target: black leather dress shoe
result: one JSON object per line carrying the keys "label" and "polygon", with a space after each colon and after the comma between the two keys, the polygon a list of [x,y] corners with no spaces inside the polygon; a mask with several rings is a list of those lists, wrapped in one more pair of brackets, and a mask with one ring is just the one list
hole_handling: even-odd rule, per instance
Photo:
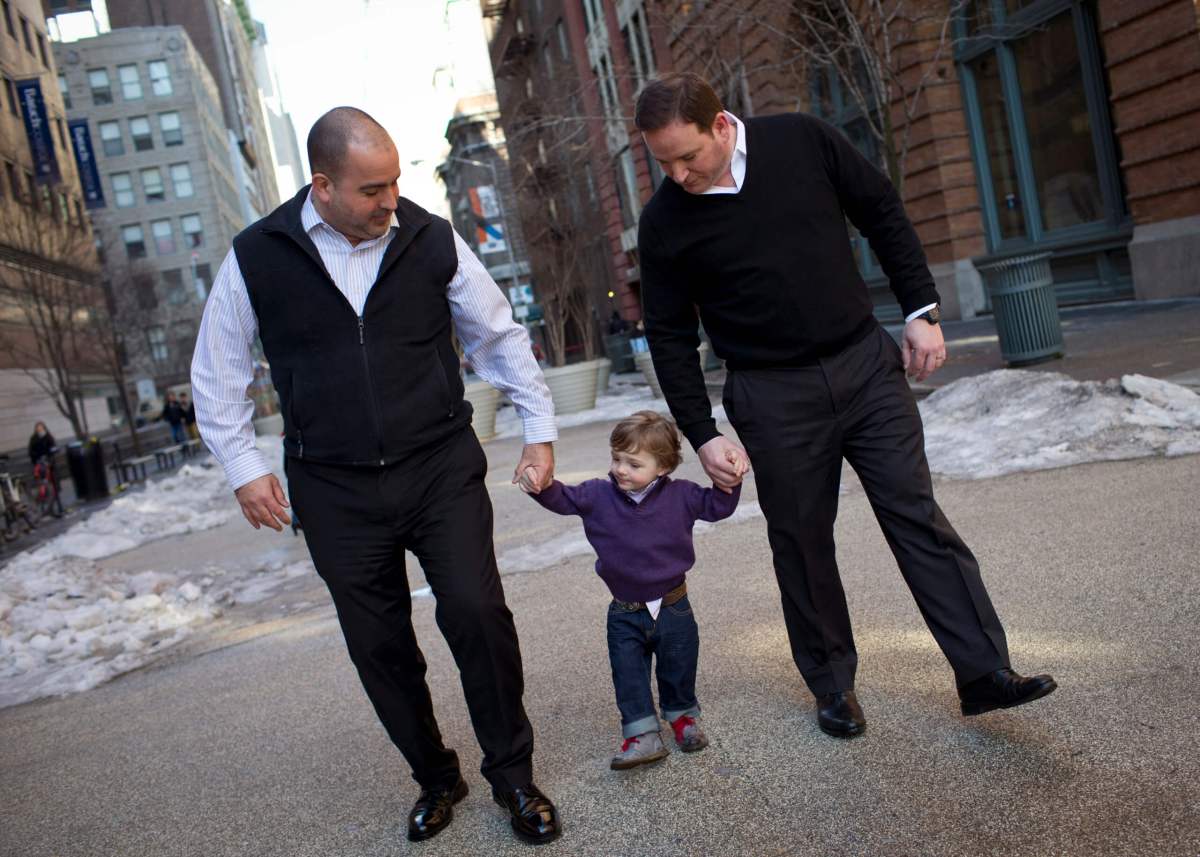
{"label": "black leather dress shoe", "polygon": [[852,738],[865,732],[865,717],[852,689],[823,695],[817,699],[818,715],[818,723],[821,730],[830,736],[842,738]]}
{"label": "black leather dress shoe", "polygon": [[520,839],[530,844],[543,844],[551,842],[561,834],[561,827],[557,811],[553,804],[534,784],[530,783],[524,787],[510,790],[493,789],[493,799],[510,813],[512,829]]}
{"label": "black leather dress shoe", "polygon": [[1015,707],[1046,696],[1058,687],[1051,675],[1024,677],[1006,668],[988,674],[959,688],[962,714],[967,717],[998,709]]}
{"label": "black leather dress shoe", "polygon": [[453,817],[453,805],[467,796],[469,790],[466,781],[460,778],[454,786],[448,789],[436,789],[422,790],[409,815],[407,838],[411,841],[422,841],[433,837],[450,824]]}

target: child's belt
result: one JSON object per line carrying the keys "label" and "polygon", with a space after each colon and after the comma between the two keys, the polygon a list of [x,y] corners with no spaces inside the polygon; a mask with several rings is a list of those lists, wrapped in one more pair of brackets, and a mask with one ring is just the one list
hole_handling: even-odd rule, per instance
{"label": "child's belt", "polygon": [[[671,590],[662,596],[662,605],[671,605],[676,603],[687,595],[687,590],[686,581],[677,587]],[[620,609],[630,612],[636,612],[646,607],[645,602],[628,602],[613,598],[613,603]]]}

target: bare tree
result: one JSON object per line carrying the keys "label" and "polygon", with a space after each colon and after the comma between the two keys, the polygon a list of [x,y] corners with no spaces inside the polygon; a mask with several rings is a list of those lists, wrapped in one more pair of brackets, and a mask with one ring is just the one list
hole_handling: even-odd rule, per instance
{"label": "bare tree", "polygon": [[0,210],[0,234],[3,238],[3,257],[0,261],[0,315],[11,322],[0,329],[0,350],[52,400],[78,438],[89,433],[83,403],[83,376],[95,373],[97,367],[89,340],[92,315],[102,303],[97,274],[97,257],[90,231],[55,219],[50,214],[25,205],[9,205]]}
{"label": "bare tree", "polygon": [[595,192],[591,165],[592,153],[588,136],[588,122],[600,117],[585,116],[580,107],[581,91],[574,79],[531,98],[522,92],[506,102],[506,137],[514,190],[526,244],[535,270],[535,292],[541,306],[549,361],[553,366],[564,366],[571,340],[576,338],[586,360],[594,359],[599,330],[593,299],[604,273],[602,263],[597,264],[596,244],[605,240],[597,202],[590,198]]}
{"label": "bare tree", "polygon": [[[704,13],[673,28],[672,39],[681,39],[689,28],[702,28],[701,38],[694,39],[696,71],[709,77],[729,103],[740,104],[751,114],[754,82],[772,77],[797,93],[796,108],[807,102],[808,85],[816,77],[830,72],[878,147],[881,164],[898,190],[902,191],[913,131],[926,109],[924,100],[930,86],[943,83],[944,62],[953,55],[955,21],[966,14],[969,0],[760,0],[750,3],[733,0],[710,0]],[[770,50],[761,50],[762,43],[770,42]]]}

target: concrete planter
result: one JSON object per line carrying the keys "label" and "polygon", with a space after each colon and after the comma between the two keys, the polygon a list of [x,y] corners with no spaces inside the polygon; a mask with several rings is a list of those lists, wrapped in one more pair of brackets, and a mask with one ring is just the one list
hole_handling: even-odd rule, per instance
{"label": "concrete planter", "polygon": [[470,402],[473,408],[473,415],[472,422],[475,433],[480,441],[486,441],[495,436],[496,432],[495,426],[497,409],[500,397],[499,391],[483,380],[464,385],[464,399]]}
{"label": "concrete planter", "polygon": [[281,436],[284,430],[284,422],[281,414],[276,414],[253,420],[254,428],[256,435],[277,437]]}
{"label": "concrete planter", "polygon": [[[664,398],[655,372],[650,351],[634,353],[635,364],[642,373],[649,386],[655,398]],[[709,347],[708,342],[701,342],[698,349],[700,363],[703,368],[708,357]]]}
{"label": "concrete planter", "polygon": [[566,414],[590,409],[595,406],[599,370],[596,359],[560,367],[548,368],[544,370],[544,376],[551,393],[557,414]]}
{"label": "concrete planter", "polygon": [[597,397],[603,395],[607,392],[609,379],[614,365],[612,360],[607,358],[599,358],[594,361],[597,365]]}

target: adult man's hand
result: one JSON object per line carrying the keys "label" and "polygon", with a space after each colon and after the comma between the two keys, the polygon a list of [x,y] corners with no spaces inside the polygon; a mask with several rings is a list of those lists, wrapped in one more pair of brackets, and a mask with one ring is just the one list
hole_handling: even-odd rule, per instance
{"label": "adult man's hand", "polygon": [[291,524],[291,519],[285,509],[290,505],[277,478],[272,474],[267,474],[251,481],[236,489],[235,493],[244,516],[254,529],[259,529],[261,525],[265,525],[277,531],[282,531],[283,526]]}
{"label": "adult man's hand", "polygon": [[906,324],[901,344],[903,363],[906,373],[917,381],[923,381],[944,364],[947,355],[942,331],[940,325],[932,324],[921,318],[916,318]]}
{"label": "adult man's hand", "polygon": [[525,493],[537,494],[552,483],[554,471],[554,459],[553,444],[549,442],[525,444],[512,480],[513,484],[518,484]]}
{"label": "adult man's hand", "polygon": [[749,458],[744,448],[722,435],[718,435],[701,446],[698,453],[704,471],[713,481],[716,486],[727,493],[732,493],[733,489],[742,482],[743,476],[749,469]]}

